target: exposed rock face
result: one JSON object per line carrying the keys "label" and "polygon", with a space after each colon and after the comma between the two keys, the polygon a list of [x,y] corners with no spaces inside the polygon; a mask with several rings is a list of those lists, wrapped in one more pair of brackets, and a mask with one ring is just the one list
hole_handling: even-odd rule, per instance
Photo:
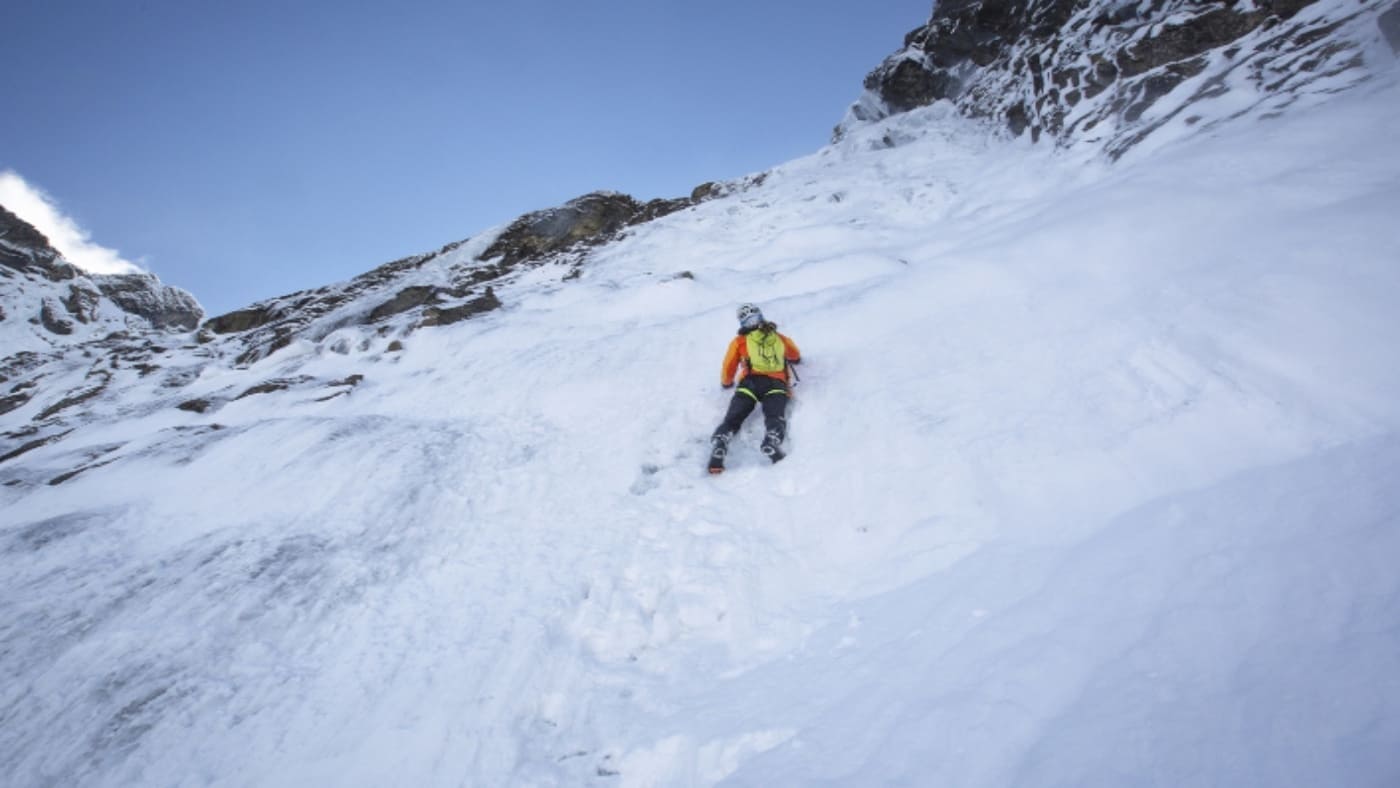
{"label": "exposed rock face", "polygon": [[268,309],[256,306],[239,310],[210,319],[204,326],[217,334],[235,333],[254,329],[273,321],[278,315]]}
{"label": "exposed rock face", "polygon": [[6,241],[7,245],[21,249],[44,250],[52,256],[56,256],[47,237],[26,222],[0,205],[0,237]]}
{"label": "exposed rock face", "polygon": [[[393,298],[372,310],[369,315],[369,322],[376,322],[419,307],[424,307],[418,327],[445,325],[499,308],[501,304],[492,287],[487,286],[483,295],[473,296],[472,290],[450,289],[428,286],[416,286],[403,289]],[[457,301],[454,306],[440,306],[447,301]]]}
{"label": "exposed rock face", "polygon": [[[40,276],[51,281],[61,281],[74,278],[78,273],[72,266],[60,260],[60,255],[50,244],[48,239],[36,229],[0,205],[0,265],[21,273]],[[6,272],[6,276],[13,276],[11,272]]]}
{"label": "exposed rock face", "polygon": [[51,298],[44,298],[40,311],[40,322],[46,329],[55,334],[68,335],[73,333],[73,322],[62,316],[62,308]]}
{"label": "exposed rock face", "polygon": [[[940,0],[928,24],[909,33],[904,47],[865,78],[865,93],[837,129],[837,137],[853,125],[948,99],[966,115],[997,119],[1014,135],[1048,136],[1063,145],[1090,139],[1115,157],[1174,119],[1192,124],[1201,119],[1192,106],[1240,89],[1243,106],[1231,110],[1231,115],[1274,112],[1308,93],[1332,92],[1365,79],[1362,56],[1364,38],[1374,35],[1380,0],[1240,0],[1206,3],[1184,0],[1107,3],[1096,0]],[[1180,88],[1184,89],[1168,103],[1160,100]]]}
{"label": "exposed rock face", "polygon": [[396,314],[421,306],[438,303],[446,293],[439,288],[431,286],[413,286],[399,291],[393,298],[377,307],[371,311],[368,318],[370,322],[375,322]]}
{"label": "exposed rock face", "polygon": [[204,312],[193,296],[181,289],[165,285],[151,274],[89,275],[65,261],[44,235],[14,214],[0,206],[0,277],[12,283],[11,297],[21,287],[40,300],[39,314],[32,316],[52,335],[67,336],[74,334],[75,324],[92,324],[100,321],[105,303],[115,307],[111,315],[138,317],[157,330],[190,330],[199,324]]}
{"label": "exposed rock face", "polygon": [[69,294],[63,303],[68,313],[81,323],[92,323],[97,317],[102,295],[101,291],[96,289],[85,283],[75,283],[69,287]]}
{"label": "exposed rock face", "polygon": [[431,308],[424,310],[423,317],[418,326],[429,326],[448,325],[500,308],[502,304],[492,287],[488,286],[482,295],[452,307],[444,308]]}
{"label": "exposed rock face", "polygon": [[208,411],[212,407],[212,403],[208,400],[204,399],[194,399],[182,402],[175,407],[180,410],[202,414]]}
{"label": "exposed rock face", "polygon": [[159,329],[190,330],[196,328],[205,313],[193,296],[182,289],[162,284],[155,276],[143,273],[114,275],[99,275],[91,277],[102,294],[111,299],[124,311],[145,318],[154,327]]}
{"label": "exposed rock face", "polygon": [[655,200],[644,205],[627,195],[613,192],[595,192],[572,200],[562,206],[526,214],[513,222],[482,255],[483,260],[499,257],[508,265],[562,251],[581,245],[591,245],[612,239],[623,227],[663,216],[692,204],[687,200]]}

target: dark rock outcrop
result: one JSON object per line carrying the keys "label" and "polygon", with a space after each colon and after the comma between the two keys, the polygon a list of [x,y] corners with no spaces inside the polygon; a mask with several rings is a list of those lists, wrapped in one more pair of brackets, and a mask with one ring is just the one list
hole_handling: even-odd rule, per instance
{"label": "dark rock outcrop", "polygon": [[17,448],[6,453],[0,456],[0,462],[5,462],[23,455],[23,454],[53,443],[61,439],[72,432],[72,430],[66,430],[61,432],[52,434],[26,442]]}
{"label": "dark rock outcrop", "polygon": [[420,306],[439,303],[442,299],[444,293],[441,288],[430,286],[412,286],[399,291],[393,298],[371,310],[368,318],[370,322],[375,322]]}
{"label": "dark rock outcrop", "polygon": [[686,198],[673,198],[671,199],[655,199],[643,204],[642,208],[629,224],[633,225],[640,224],[661,218],[694,205],[697,201]]}
{"label": "dark rock outcrop", "polygon": [[207,399],[193,399],[179,403],[176,407],[180,410],[202,414],[207,412],[212,406],[212,402]]}
{"label": "dark rock outcrop", "polygon": [[720,190],[720,185],[710,180],[695,187],[691,192],[690,199],[693,203],[696,203],[716,197]]}
{"label": "dark rock outcrop", "polygon": [[28,270],[36,256],[41,256],[51,260],[56,259],[58,254],[52,247],[47,237],[0,204],[0,248],[0,264],[19,270]]}
{"label": "dark rock outcrop", "polygon": [[261,327],[270,323],[282,316],[266,306],[257,305],[239,310],[212,318],[206,322],[204,327],[216,334],[225,334],[242,332]]}
{"label": "dark rock outcrop", "polygon": [[0,206],[0,236],[9,246],[22,249],[47,250],[50,257],[56,257],[57,253],[53,250],[48,238],[35,228],[2,206]]}
{"label": "dark rock outcrop", "polygon": [[143,273],[113,275],[98,275],[92,277],[101,293],[117,304],[123,311],[146,319],[154,328],[170,330],[192,330],[197,327],[204,314],[203,310],[192,295],[179,288],[162,284],[154,275]]}
{"label": "dark rock outcrop", "polygon": [[49,239],[31,225],[0,205],[0,265],[15,271],[41,277],[46,280],[55,282],[73,279],[79,272],[71,265],[61,260],[61,254],[50,245]]}
{"label": "dark rock outcrop", "polygon": [[956,77],[944,70],[930,68],[928,60],[910,57],[898,60],[888,68],[868,75],[864,85],[867,89],[878,92],[891,113],[899,113],[930,104],[940,99],[955,96],[960,86]]}
{"label": "dark rock outcrop", "polygon": [[484,294],[452,307],[442,308],[434,307],[424,310],[422,319],[418,325],[423,327],[449,325],[500,308],[502,304],[491,287],[487,287]]}
{"label": "dark rock outcrop", "polygon": [[266,381],[248,388],[233,399],[240,400],[252,396],[287,390],[293,387],[302,385],[312,380],[310,376],[297,376],[288,378],[278,378]]}
{"label": "dark rock outcrop", "polygon": [[[433,286],[412,286],[401,290],[392,298],[376,307],[369,313],[368,322],[373,323],[421,307],[424,318],[418,325],[443,325],[496,308],[501,305],[492,288],[488,286],[485,295],[473,298],[471,289],[457,288],[450,289]],[[448,307],[440,306],[446,301],[459,301],[464,298],[472,298],[467,302]],[[457,315],[457,319],[445,319],[449,315]]]}
{"label": "dark rock outcrop", "polygon": [[506,265],[562,251],[580,244],[596,244],[612,238],[619,230],[636,220],[644,207],[630,196],[612,192],[596,192],[572,200],[562,206],[526,214],[515,220],[482,255],[483,259],[501,258]]}
{"label": "dark rock outcrop", "polygon": [[70,285],[68,297],[62,302],[66,309],[78,322],[85,324],[93,322],[97,316],[102,294],[99,290],[87,285],[77,283]]}
{"label": "dark rock outcrop", "polygon": [[40,324],[51,333],[59,335],[69,335],[73,333],[74,326],[72,321],[60,315],[60,309],[53,299],[45,298],[42,303],[40,311]]}
{"label": "dark rock outcrop", "polygon": [[5,414],[17,409],[27,403],[34,396],[29,392],[19,391],[4,396],[0,396],[0,415]]}

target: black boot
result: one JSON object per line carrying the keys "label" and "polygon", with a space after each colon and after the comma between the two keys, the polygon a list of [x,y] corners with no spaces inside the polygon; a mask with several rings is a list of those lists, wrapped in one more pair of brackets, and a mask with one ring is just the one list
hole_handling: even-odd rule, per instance
{"label": "black boot", "polygon": [[708,464],[708,471],[712,474],[718,474],[723,472],[724,468],[724,462],[730,437],[729,435],[720,434],[713,436],[711,442],[712,448]]}
{"label": "black boot", "polygon": [[760,447],[763,454],[769,458],[771,462],[776,463],[780,461],[786,456],[781,447],[782,438],[781,434],[775,431],[768,431]]}

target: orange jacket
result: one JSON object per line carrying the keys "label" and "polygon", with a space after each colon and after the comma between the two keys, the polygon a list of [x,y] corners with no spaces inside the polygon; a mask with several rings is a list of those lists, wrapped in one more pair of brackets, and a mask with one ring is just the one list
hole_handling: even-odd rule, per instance
{"label": "orange jacket", "polygon": [[[743,372],[739,377],[740,382],[750,374],[765,375],[787,383],[788,377],[786,367],[781,371],[769,373],[753,372],[749,358],[748,346],[745,334],[740,334],[731,341],[724,357],[721,374],[721,385],[726,388],[734,384],[736,371],[738,371],[742,362]],[[796,344],[787,336],[778,332],[778,337],[782,340],[784,347],[784,357],[788,363],[800,362],[800,352]]]}

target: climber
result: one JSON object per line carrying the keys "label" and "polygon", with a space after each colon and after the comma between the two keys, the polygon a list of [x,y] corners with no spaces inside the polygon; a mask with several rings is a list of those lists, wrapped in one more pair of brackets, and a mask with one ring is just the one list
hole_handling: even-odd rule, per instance
{"label": "climber", "polygon": [[774,464],[786,456],[781,448],[786,432],[786,411],[790,398],[788,366],[801,362],[799,349],[791,339],[779,333],[775,324],[766,320],[757,306],[746,302],[738,307],[737,314],[740,326],[737,336],[730,342],[723,361],[721,376],[721,387],[728,388],[734,385],[736,372],[740,372],[737,389],[730,403],[725,418],[712,434],[709,473],[721,474],[730,441],[756,406],[762,405],[766,430],[760,449]]}

